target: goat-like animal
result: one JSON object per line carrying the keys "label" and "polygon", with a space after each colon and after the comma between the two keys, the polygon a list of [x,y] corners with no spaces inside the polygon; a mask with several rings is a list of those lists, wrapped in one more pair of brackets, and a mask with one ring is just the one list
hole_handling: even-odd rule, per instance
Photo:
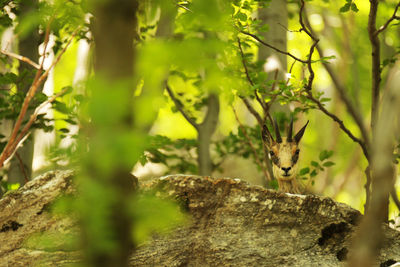
{"label": "goat-like animal", "polygon": [[293,127],[293,119],[288,128],[287,137],[282,138],[276,120],[274,120],[274,127],[276,139],[274,140],[266,125],[263,126],[262,135],[263,141],[269,152],[269,155],[273,165],[273,173],[278,182],[279,191],[298,194],[302,192],[297,181],[298,169],[298,162],[300,150],[299,147],[299,143],[304,133],[309,121],[292,137]]}

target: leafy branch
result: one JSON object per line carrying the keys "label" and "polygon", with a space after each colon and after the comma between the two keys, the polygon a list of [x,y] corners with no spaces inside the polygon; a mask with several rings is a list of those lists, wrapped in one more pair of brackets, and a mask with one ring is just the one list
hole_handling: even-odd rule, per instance
{"label": "leafy branch", "polygon": [[378,30],[375,31],[374,35],[378,35],[386,29],[393,20],[400,20],[400,16],[398,16],[396,15],[398,10],[400,6],[400,2],[398,2],[398,4],[396,6],[392,16],[387,20],[385,24],[381,26]]}
{"label": "leafy branch", "polygon": [[[37,90],[47,77],[50,72],[59,61],[74,38],[77,33],[79,29],[78,28],[73,32],[64,48],[63,49],[47,70],[44,71],[43,66],[50,34],[50,27],[51,19],[47,26],[45,40],[44,50],[43,55],[43,59],[37,72],[33,82],[26,95],[20,112],[17,119],[13,129],[5,147],[0,155],[0,169],[4,166],[5,161],[13,155],[16,149],[22,140],[24,140],[27,133],[36,119],[39,113],[35,112],[30,118],[21,131],[20,131],[22,124],[30,103],[34,96]],[[51,98],[48,103],[53,102],[56,98]]]}
{"label": "leafy branch", "polygon": [[[347,94],[344,86],[339,78],[334,71],[329,63],[322,61],[323,66],[329,75],[336,89],[350,114],[356,123],[363,137],[363,140],[354,136],[354,134],[344,125],[343,121],[334,114],[327,111],[319,101],[313,97],[309,95],[308,98],[317,104],[318,108],[324,113],[338,123],[340,128],[355,142],[359,144],[362,149],[364,154],[367,159],[369,158],[369,135],[361,115],[359,111],[351,101]],[[305,14],[304,19],[305,23],[309,29],[313,36],[317,36],[311,25],[308,19],[307,13],[305,8]],[[319,44],[317,44],[316,48],[321,58],[325,57],[324,56],[323,51]]]}
{"label": "leafy branch", "polygon": [[197,130],[199,129],[199,125],[200,124],[196,123],[195,119],[188,114],[184,109],[183,104],[178,100],[173,92],[167,83],[165,87],[172,101],[174,102],[175,106],[177,109],[188,122]]}
{"label": "leafy branch", "polygon": [[247,135],[246,130],[242,123],[240,121],[236,111],[234,107],[232,106],[233,111],[235,116],[235,118],[239,125],[239,128],[242,132],[253,154],[255,160],[257,164],[262,170],[264,174],[264,177],[268,177],[270,176],[267,170],[262,162],[258,156],[258,154],[252,142],[250,137]]}
{"label": "leafy branch", "polygon": [[0,53],[26,63],[30,65],[36,69],[38,70],[41,69],[41,66],[32,60],[27,57],[19,55],[9,51],[4,50],[0,50]]}
{"label": "leafy branch", "polygon": [[260,43],[276,51],[277,52],[288,56],[299,62],[307,64],[309,62],[306,60],[304,60],[297,57],[289,52],[281,50],[267,43],[261,39],[256,35],[249,32],[244,31],[240,31],[241,33],[251,37],[256,40]]}

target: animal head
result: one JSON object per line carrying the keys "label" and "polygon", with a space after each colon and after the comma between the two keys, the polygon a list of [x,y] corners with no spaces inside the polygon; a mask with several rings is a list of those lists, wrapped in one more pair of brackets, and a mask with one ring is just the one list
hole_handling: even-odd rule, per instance
{"label": "animal head", "polygon": [[299,155],[300,151],[299,147],[299,143],[303,135],[308,124],[308,122],[292,137],[293,127],[293,119],[288,128],[287,137],[281,137],[279,128],[275,119],[274,121],[275,141],[268,129],[266,125],[263,126],[262,135],[264,143],[267,147],[269,151],[269,155],[271,160],[273,164],[273,172],[276,179],[281,180],[291,180],[297,176]]}

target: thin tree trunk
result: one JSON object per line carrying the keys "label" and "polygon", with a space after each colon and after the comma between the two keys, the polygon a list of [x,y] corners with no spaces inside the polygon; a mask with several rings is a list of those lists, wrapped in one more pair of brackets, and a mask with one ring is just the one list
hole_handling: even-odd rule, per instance
{"label": "thin tree trunk", "polygon": [[[380,42],[377,31],[376,25],[376,21],[379,3],[379,0],[370,0],[370,7],[368,23],[368,32],[371,45],[372,75],[371,100],[372,98],[371,107],[371,120],[372,140],[372,144],[376,144],[379,140],[376,138],[380,138],[376,134],[378,130],[376,128],[380,110],[380,91],[381,73],[380,46]],[[383,221],[388,221],[389,203],[389,190],[384,197],[385,201],[381,207],[381,213]],[[374,178],[372,178],[372,192],[376,191],[373,187],[378,185],[374,182]],[[375,176],[373,172],[371,176]],[[371,194],[371,198],[373,197]]]}
{"label": "thin tree trunk", "polygon": [[349,262],[348,266],[355,267],[364,267],[375,266],[375,260],[384,241],[384,237],[382,231],[382,223],[386,222],[387,214],[387,204],[389,193],[393,188],[395,172],[393,162],[393,153],[396,138],[399,134],[398,128],[400,124],[399,111],[400,113],[400,94],[397,89],[400,82],[400,71],[398,70],[393,72],[391,78],[388,82],[389,87],[383,100],[381,114],[377,118],[374,132],[375,140],[372,144],[372,189],[370,205],[368,212],[362,222],[360,228],[355,244],[355,252]]}
{"label": "thin tree trunk", "polygon": [[[111,84],[116,84],[121,81],[131,81],[133,80],[135,56],[134,41],[136,33],[138,1],[132,0],[115,0],[113,1],[101,1],[97,3],[93,11],[94,18],[92,28],[95,43],[94,52],[95,60],[94,64],[95,68],[96,76],[106,80]],[[105,266],[109,267],[118,266],[128,266],[128,258],[134,246],[132,238],[132,231],[133,223],[128,213],[128,201],[135,190],[130,167],[122,166],[115,166],[109,179],[109,186],[119,193],[113,201],[109,217],[111,227],[110,231],[117,246],[114,253],[105,254],[99,251],[90,251],[92,252],[88,261],[91,266]],[[130,112],[115,125],[121,125],[123,129],[129,129],[133,127],[134,123],[133,117]],[[98,169],[91,172],[92,179],[96,179]],[[133,82],[125,90],[133,90]],[[95,244],[87,244],[88,250]],[[84,226],[83,230],[91,231]],[[118,90],[115,88],[110,88],[110,90]],[[131,106],[127,110],[132,110]],[[130,106],[134,105],[130,102]]]}
{"label": "thin tree trunk", "polygon": [[[268,43],[277,48],[283,51],[287,51],[287,38],[288,16],[287,5],[286,0],[272,0],[266,8],[260,8],[258,14],[259,19],[262,20],[263,24],[268,24],[270,29],[266,32],[260,33]],[[265,60],[271,57],[272,55],[279,60],[279,64],[282,65],[278,75],[278,79],[283,79],[285,74],[287,70],[287,56],[281,53],[277,53],[273,50],[265,46],[259,46],[258,59],[261,60]],[[269,79],[273,79],[273,75],[270,75]]]}
{"label": "thin tree trunk", "polygon": [[[11,159],[8,171],[8,182],[24,184],[27,180],[31,179],[32,172],[33,150],[34,142],[32,134],[24,143],[22,147],[17,150],[16,155]],[[35,28],[30,34],[25,37],[20,38],[18,48],[20,54],[36,62],[38,61],[39,32]],[[19,91],[26,93],[30,87],[35,74],[35,69],[30,65],[24,62],[20,62],[18,70],[20,76],[23,75],[21,82],[18,87]],[[37,0],[23,0],[20,5],[21,11],[21,17],[37,8]],[[30,116],[31,112],[27,112],[26,117]]]}
{"label": "thin tree trunk", "polygon": [[211,158],[210,151],[211,138],[216,129],[218,121],[220,105],[218,95],[211,93],[208,98],[208,108],[206,116],[203,122],[197,127],[198,133],[198,157],[199,175],[211,175],[213,168],[213,163]]}

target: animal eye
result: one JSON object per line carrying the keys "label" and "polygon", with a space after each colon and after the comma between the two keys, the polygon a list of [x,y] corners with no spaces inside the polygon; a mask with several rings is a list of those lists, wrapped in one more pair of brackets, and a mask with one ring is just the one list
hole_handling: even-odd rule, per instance
{"label": "animal eye", "polygon": [[275,154],[273,151],[269,151],[270,156],[273,157]]}
{"label": "animal eye", "polygon": [[300,151],[301,150],[297,149],[296,148],[295,155],[298,155]]}

